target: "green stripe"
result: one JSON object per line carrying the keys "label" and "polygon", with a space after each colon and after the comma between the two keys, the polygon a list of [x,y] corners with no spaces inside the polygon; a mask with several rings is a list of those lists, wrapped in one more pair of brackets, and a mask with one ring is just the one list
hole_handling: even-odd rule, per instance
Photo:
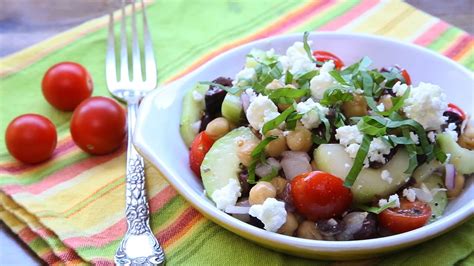
{"label": "green stripe", "polygon": [[351,10],[353,8],[360,4],[360,0],[356,1],[344,1],[333,6],[329,12],[326,12],[324,15],[318,14],[314,16],[307,22],[303,25],[292,31],[294,32],[309,31],[315,30],[329,23],[333,19],[335,19]]}
{"label": "green stripe", "polygon": [[445,31],[435,40],[426,47],[435,51],[440,51],[444,49],[448,46],[452,44],[453,40],[462,33],[459,29],[452,27],[450,27]]}

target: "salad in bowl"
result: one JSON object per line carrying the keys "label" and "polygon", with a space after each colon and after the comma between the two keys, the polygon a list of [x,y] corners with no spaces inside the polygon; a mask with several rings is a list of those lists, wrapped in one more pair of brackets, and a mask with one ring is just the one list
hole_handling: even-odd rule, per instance
{"label": "salad in bowl", "polygon": [[211,81],[201,81],[184,96],[180,127],[181,136],[190,149],[190,167],[197,177],[201,178],[206,194],[220,210],[242,221],[272,232],[309,239],[342,241],[375,238],[411,231],[439,219],[450,201],[461,193],[465,181],[474,171],[474,128],[467,113],[447,100],[445,92],[438,85],[425,82],[412,84],[409,72],[396,65],[375,69],[370,58],[364,57],[354,62],[344,62],[331,52],[314,50],[305,33],[303,40],[288,47],[285,54],[278,54],[273,50],[252,50],[247,56],[242,70],[233,77],[217,77]]}

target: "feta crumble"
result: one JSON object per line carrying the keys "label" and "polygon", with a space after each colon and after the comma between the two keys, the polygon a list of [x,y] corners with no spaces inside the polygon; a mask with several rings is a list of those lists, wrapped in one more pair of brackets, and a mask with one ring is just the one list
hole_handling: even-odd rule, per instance
{"label": "feta crumble", "polygon": [[408,88],[408,86],[407,84],[403,84],[399,81],[392,87],[392,91],[399,97],[403,96]]}
{"label": "feta crumble", "polygon": [[446,95],[439,86],[433,84],[420,82],[419,87],[412,87],[409,97],[405,101],[403,109],[407,117],[419,122],[426,130],[439,130],[441,125],[447,120],[443,115],[447,108],[447,102]]}
{"label": "feta crumble", "polygon": [[409,135],[410,133],[410,138],[415,144],[419,144],[420,143],[419,141],[419,137],[416,133],[410,132]]}
{"label": "feta crumble", "polygon": [[296,111],[301,114],[303,114],[301,121],[304,127],[308,129],[310,129],[317,128],[321,123],[321,122],[319,114],[321,113],[325,116],[329,113],[329,109],[314,101],[314,100],[310,98],[305,101],[306,102],[301,102],[297,104]]}
{"label": "feta crumble", "polygon": [[400,203],[399,196],[396,194],[392,194],[394,195],[390,195],[388,200],[384,199],[380,199],[378,203],[379,207],[382,207],[386,205],[391,202],[394,202],[395,204],[394,208],[395,207],[399,208],[400,207]]}
{"label": "feta crumble", "polygon": [[[305,73],[316,69],[316,66],[310,59],[304,48],[304,44],[301,42],[296,42],[286,50],[286,56],[281,56],[278,60],[282,63],[285,73],[287,69],[293,74],[301,73]],[[311,46],[311,41],[307,43]]]}
{"label": "feta crumble", "polygon": [[411,188],[405,188],[402,193],[405,198],[407,198],[408,201],[413,202],[416,200],[416,192]]}
{"label": "feta crumble", "polygon": [[258,204],[250,206],[249,215],[250,215],[259,219],[264,225],[264,229],[268,231],[275,232],[286,222],[287,213],[285,209],[285,202],[278,201],[274,198],[267,198],[262,204]]}
{"label": "feta crumble", "polygon": [[456,130],[457,127],[455,123],[449,123],[447,127],[444,132],[448,134],[454,141],[457,141],[458,139],[458,134]]}
{"label": "feta crumble", "polygon": [[213,192],[212,196],[211,194],[211,198],[215,203],[217,208],[221,210],[225,210],[228,206],[234,206],[241,195],[241,189],[240,185],[237,180],[233,179],[229,179],[229,181],[227,185]]}
{"label": "feta crumble", "polygon": [[339,141],[341,145],[347,146],[351,144],[359,144],[361,143],[363,138],[363,134],[361,133],[356,125],[352,125],[354,126],[343,126],[336,129],[336,133],[335,136]]}
{"label": "feta crumble", "polygon": [[252,100],[246,112],[247,119],[252,127],[257,130],[261,129],[265,123],[275,118],[280,114],[277,107],[267,96],[259,95]]}
{"label": "feta crumble", "polygon": [[391,184],[393,180],[393,179],[389,171],[387,170],[383,170],[381,174],[381,179],[388,183],[389,184]]}
{"label": "feta crumble", "polygon": [[234,81],[233,80],[233,85],[240,86],[250,85],[248,81],[252,81],[256,80],[256,72],[254,68],[245,68],[238,72],[237,74]]}
{"label": "feta crumble", "polygon": [[333,70],[335,66],[333,60],[328,60],[330,61],[326,61],[320,69],[320,73],[316,76],[311,79],[310,84],[311,95],[317,100],[321,100],[324,96],[324,92],[332,86],[337,84],[333,78],[329,73],[329,72]]}
{"label": "feta crumble", "polygon": [[432,131],[430,131],[427,135],[428,138],[431,143],[435,143],[436,141],[436,134]]}

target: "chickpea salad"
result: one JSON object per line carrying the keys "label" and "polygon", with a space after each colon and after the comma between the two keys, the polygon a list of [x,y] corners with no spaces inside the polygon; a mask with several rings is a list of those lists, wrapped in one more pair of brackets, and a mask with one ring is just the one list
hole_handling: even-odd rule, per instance
{"label": "chickpea salad", "polygon": [[438,219],[443,213],[449,201],[462,193],[465,181],[474,171],[474,127],[468,116],[461,108],[447,101],[447,96],[438,85],[422,82],[413,85],[408,71],[396,65],[375,69],[370,58],[364,57],[349,65],[331,52],[313,50],[306,32],[301,40],[288,47],[285,54],[278,54],[272,49],[265,51],[253,49],[247,56],[243,68],[234,78],[218,77],[214,80],[200,82],[184,96],[180,129],[183,140],[190,148],[190,168],[202,181],[206,194],[215,204],[217,208],[242,221],[272,232],[309,239],[324,240],[353,240],[375,238],[414,230]]}

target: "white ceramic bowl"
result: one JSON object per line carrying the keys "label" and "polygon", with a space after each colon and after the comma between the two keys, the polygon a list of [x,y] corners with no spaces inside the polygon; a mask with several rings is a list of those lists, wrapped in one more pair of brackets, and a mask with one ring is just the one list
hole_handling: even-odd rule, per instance
{"label": "white ceramic bowl", "polygon": [[[279,53],[284,53],[288,47],[296,41],[302,41],[302,34],[294,34],[260,40],[237,48],[220,55],[182,79],[154,91],[143,100],[140,108],[138,121],[134,137],[134,144],[143,156],[160,170],[174,188],[192,205],[208,218],[232,232],[270,248],[290,254],[299,256],[323,259],[353,259],[374,256],[411,246],[441,234],[469,219],[474,213],[474,184],[470,179],[462,195],[450,202],[443,217],[437,221],[418,229],[406,233],[376,239],[352,241],[318,241],[286,236],[266,231],[240,221],[218,210],[213,203],[204,195],[202,183],[190,170],[188,162],[188,150],[181,138],[179,131],[179,123],[182,107],[182,99],[185,93],[200,81],[208,81],[220,76],[234,77],[244,64],[245,56],[253,47],[266,50],[273,48]],[[388,66],[395,64],[402,66],[408,70],[414,84],[423,81],[438,84],[447,92],[449,100],[457,104],[472,115],[473,109],[474,78],[471,73],[455,62],[421,47],[385,38],[367,35],[340,33],[312,33],[309,39],[313,41],[313,49],[327,50],[336,54],[349,65],[364,56],[369,56],[373,61],[375,67]]]}

